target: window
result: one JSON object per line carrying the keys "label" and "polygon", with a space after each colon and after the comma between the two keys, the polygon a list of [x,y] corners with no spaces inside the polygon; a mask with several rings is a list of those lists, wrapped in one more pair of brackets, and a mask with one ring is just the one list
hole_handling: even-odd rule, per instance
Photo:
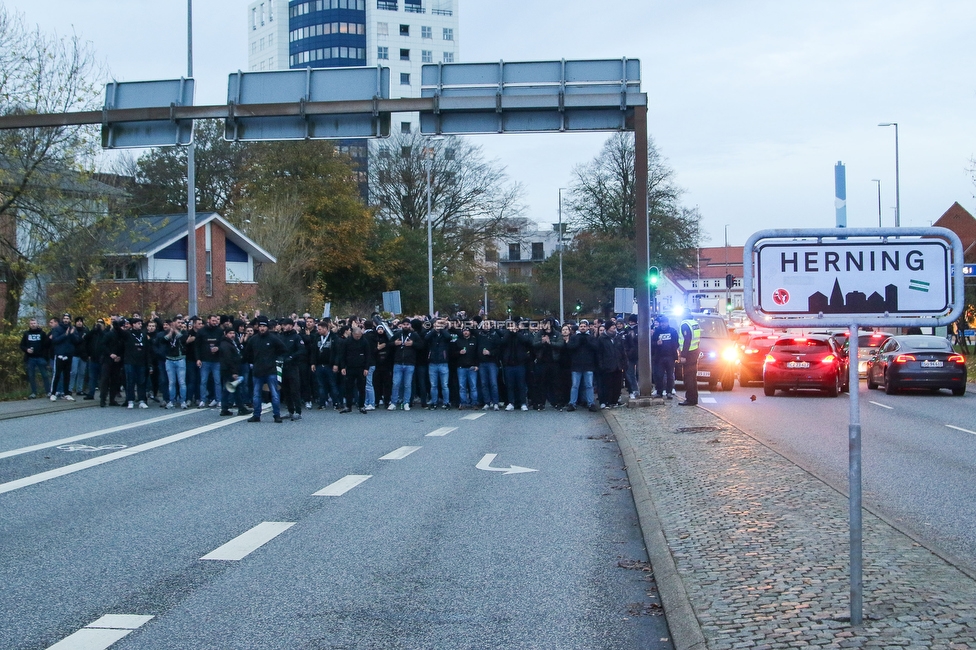
{"label": "window", "polygon": [[213,274],[212,255],[212,251],[207,250],[205,254],[206,255],[205,280],[205,296],[213,296]]}
{"label": "window", "polygon": [[403,61],[410,61],[410,50],[401,48],[400,51],[400,60]]}
{"label": "window", "polygon": [[423,39],[432,39],[432,27],[428,26],[421,26],[421,34]]}
{"label": "window", "polygon": [[257,26],[257,8],[252,8],[252,30],[256,30]]}
{"label": "window", "polygon": [[265,23],[266,15],[265,3],[261,3],[260,5],[261,19],[261,23],[262,27]]}
{"label": "window", "polygon": [[404,85],[409,86],[410,84],[410,74],[408,73],[400,73],[400,85]]}
{"label": "window", "polygon": [[520,278],[522,275],[522,271],[521,267],[513,267],[508,270],[508,276],[514,278]]}
{"label": "window", "polygon": [[262,50],[262,52],[265,48],[265,38],[261,38],[259,42],[259,50]]}
{"label": "window", "polygon": [[491,247],[485,249],[485,262],[498,262],[498,253],[497,249]]}
{"label": "window", "polygon": [[453,28],[443,28],[443,40],[450,41],[454,41],[453,34]]}
{"label": "window", "polygon": [[454,61],[454,53],[452,52],[444,52],[443,55],[443,62],[446,63],[453,63]]}
{"label": "window", "polygon": [[380,60],[389,60],[389,48],[386,46],[379,46],[377,50],[377,58]]}
{"label": "window", "polygon": [[428,50],[422,50],[422,63],[432,63],[432,51]]}
{"label": "window", "polygon": [[514,244],[509,244],[509,261],[521,261],[521,249],[520,244],[516,243]]}
{"label": "window", "polygon": [[384,22],[377,22],[377,36],[389,36],[389,27],[388,23]]}
{"label": "window", "polygon": [[698,287],[698,282],[693,280],[691,283],[691,287],[694,289],[697,289]]}
{"label": "window", "polygon": [[400,36],[409,37],[410,35],[410,26],[406,24],[400,24],[399,28],[399,32]]}
{"label": "window", "polygon": [[377,8],[381,10],[397,11],[398,4],[396,0],[377,0]]}
{"label": "window", "polygon": [[113,271],[115,280],[139,280],[139,262],[130,262],[115,266]]}
{"label": "window", "polygon": [[269,48],[273,46],[274,42],[274,34],[272,31],[272,33],[268,35],[267,40]]}
{"label": "window", "polygon": [[532,260],[543,260],[545,257],[544,247],[544,243],[540,242],[533,242],[531,246],[532,248]]}
{"label": "window", "polygon": [[409,134],[411,131],[411,124],[408,120],[407,122],[401,122],[401,133],[404,134]]}

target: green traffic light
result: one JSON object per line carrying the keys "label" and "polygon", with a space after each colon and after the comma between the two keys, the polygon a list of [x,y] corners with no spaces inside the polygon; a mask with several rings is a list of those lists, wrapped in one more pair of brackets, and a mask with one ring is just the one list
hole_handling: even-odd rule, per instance
{"label": "green traffic light", "polygon": [[659,267],[653,266],[649,268],[647,280],[650,287],[655,287],[658,285],[660,277],[660,272]]}

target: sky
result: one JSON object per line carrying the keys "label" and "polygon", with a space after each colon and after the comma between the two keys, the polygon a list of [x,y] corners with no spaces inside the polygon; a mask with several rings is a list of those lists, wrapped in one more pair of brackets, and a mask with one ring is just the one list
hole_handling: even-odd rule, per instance
{"label": "sky", "polygon": [[[881,122],[899,123],[901,225],[927,227],[956,201],[976,215],[971,159],[976,155],[976,85],[971,37],[976,25],[976,3],[971,0],[818,0],[812,3],[787,0],[698,0],[690,3],[659,0],[457,0],[460,19],[459,62],[637,58],[642,62],[642,89],[648,96],[648,130],[684,190],[683,205],[699,208],[708,246],[741,245],[755,231],[773,228],[834,227],[834,164],[846,164],[848,226],[865,228],[879,225],[878,178],[881,182],[881,223],[895,225],[895,133]],[[186,0],[0,0],[44,32],[74,33],[92,44],[109,80],[129,81],[176,78],[186,74]],[[544,224],[557,221],[559,189],[571,186],[574,168],[595,158],[608,133],[474,136],[477,143],[526,189],[527,217]],[[225,103],[228,74],[246,68],[246,0],[198,0],[193,4],[196,104]]]}

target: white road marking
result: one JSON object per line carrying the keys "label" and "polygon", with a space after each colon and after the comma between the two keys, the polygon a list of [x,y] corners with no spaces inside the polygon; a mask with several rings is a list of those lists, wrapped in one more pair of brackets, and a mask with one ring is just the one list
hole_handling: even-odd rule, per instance
{"label": "white road marking", "polygon": [[154,616],[132,615],[117,615],[104,616],[48,648],[48,650],[104,650],[120,640],[149,621]]}
{"label": "white road marking", "polygon": [[240,560],[270,541],[294,525],[294,522],[263,522],[204,556],[200,560],[236,561]]}
{"label": "white road marking", "polygon": [[457,430],[457,427],[443,427],[426,434],[426,437],[440,437],[445,436],[450,433]]}
{"label": "white road marking", "polygon": [[399,460],[404,458],[421,448],[418,446],[405,446],[397,449],[380,458],[379,460]]}
{"label": "white road marking", "polygon": [[348,475],[313,494],[313,496],[340,496],[369,479],[373,475]]}
{"label": "white road marking", "polygon": [[120,459],[182,440],[245,420],[246,416],[242,416],[227,419],[139,445],[123,450],[76,463],[5,483],[0,484],[0,494],[12,491]]}
{"label": "white road marking", "polygon": [[491,464],[498,454],[487,454],[477,463],[476,468],[483,471],[502,472],[506,475],[511,474],[534,472],[539,471],[539,470],[517,466],[513,465],[507,468],[501,468],[491,467]]}
{"label": "white road marking", "polygon": [[949,428],[963,432],[971,434],[976,435],[976,431],[974,431],[966,429],[952,425],[947,424],[946,426]]}
{"label": "white road marking", "polygon": [[475,413],[469,414],[461,418],[461,420],[476,420],[482,417],[487,414],[482,412],[483,413]]}
{"label": "white road marking", "polygon": [[874,401],[869,401],[869,403],[886,409],[893,410],[894,410],[893,407]]}
{"label": "white road marking", "polygon": [[0,459],[58,446],[107,434],[139,427],[164,421],[191,414],[195,411],[188,410],[148,419],[133,423],[125,424],[83,434],[13,450],[0,453]]}
{"label": "white road marking", "polygon": [[716,398],[706,397],[700,398],[701,403],[717,403],[717,402]]}

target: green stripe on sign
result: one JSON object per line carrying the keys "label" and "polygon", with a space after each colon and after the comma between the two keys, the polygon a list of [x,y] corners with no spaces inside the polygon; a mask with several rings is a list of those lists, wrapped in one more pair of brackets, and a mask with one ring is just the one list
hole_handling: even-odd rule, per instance
{"label": "green stripe on sign", "polygon": [[909,289],[924,292],[928,292],[929,290],[930,283],[924,281],[912,279],[909,283]]}

